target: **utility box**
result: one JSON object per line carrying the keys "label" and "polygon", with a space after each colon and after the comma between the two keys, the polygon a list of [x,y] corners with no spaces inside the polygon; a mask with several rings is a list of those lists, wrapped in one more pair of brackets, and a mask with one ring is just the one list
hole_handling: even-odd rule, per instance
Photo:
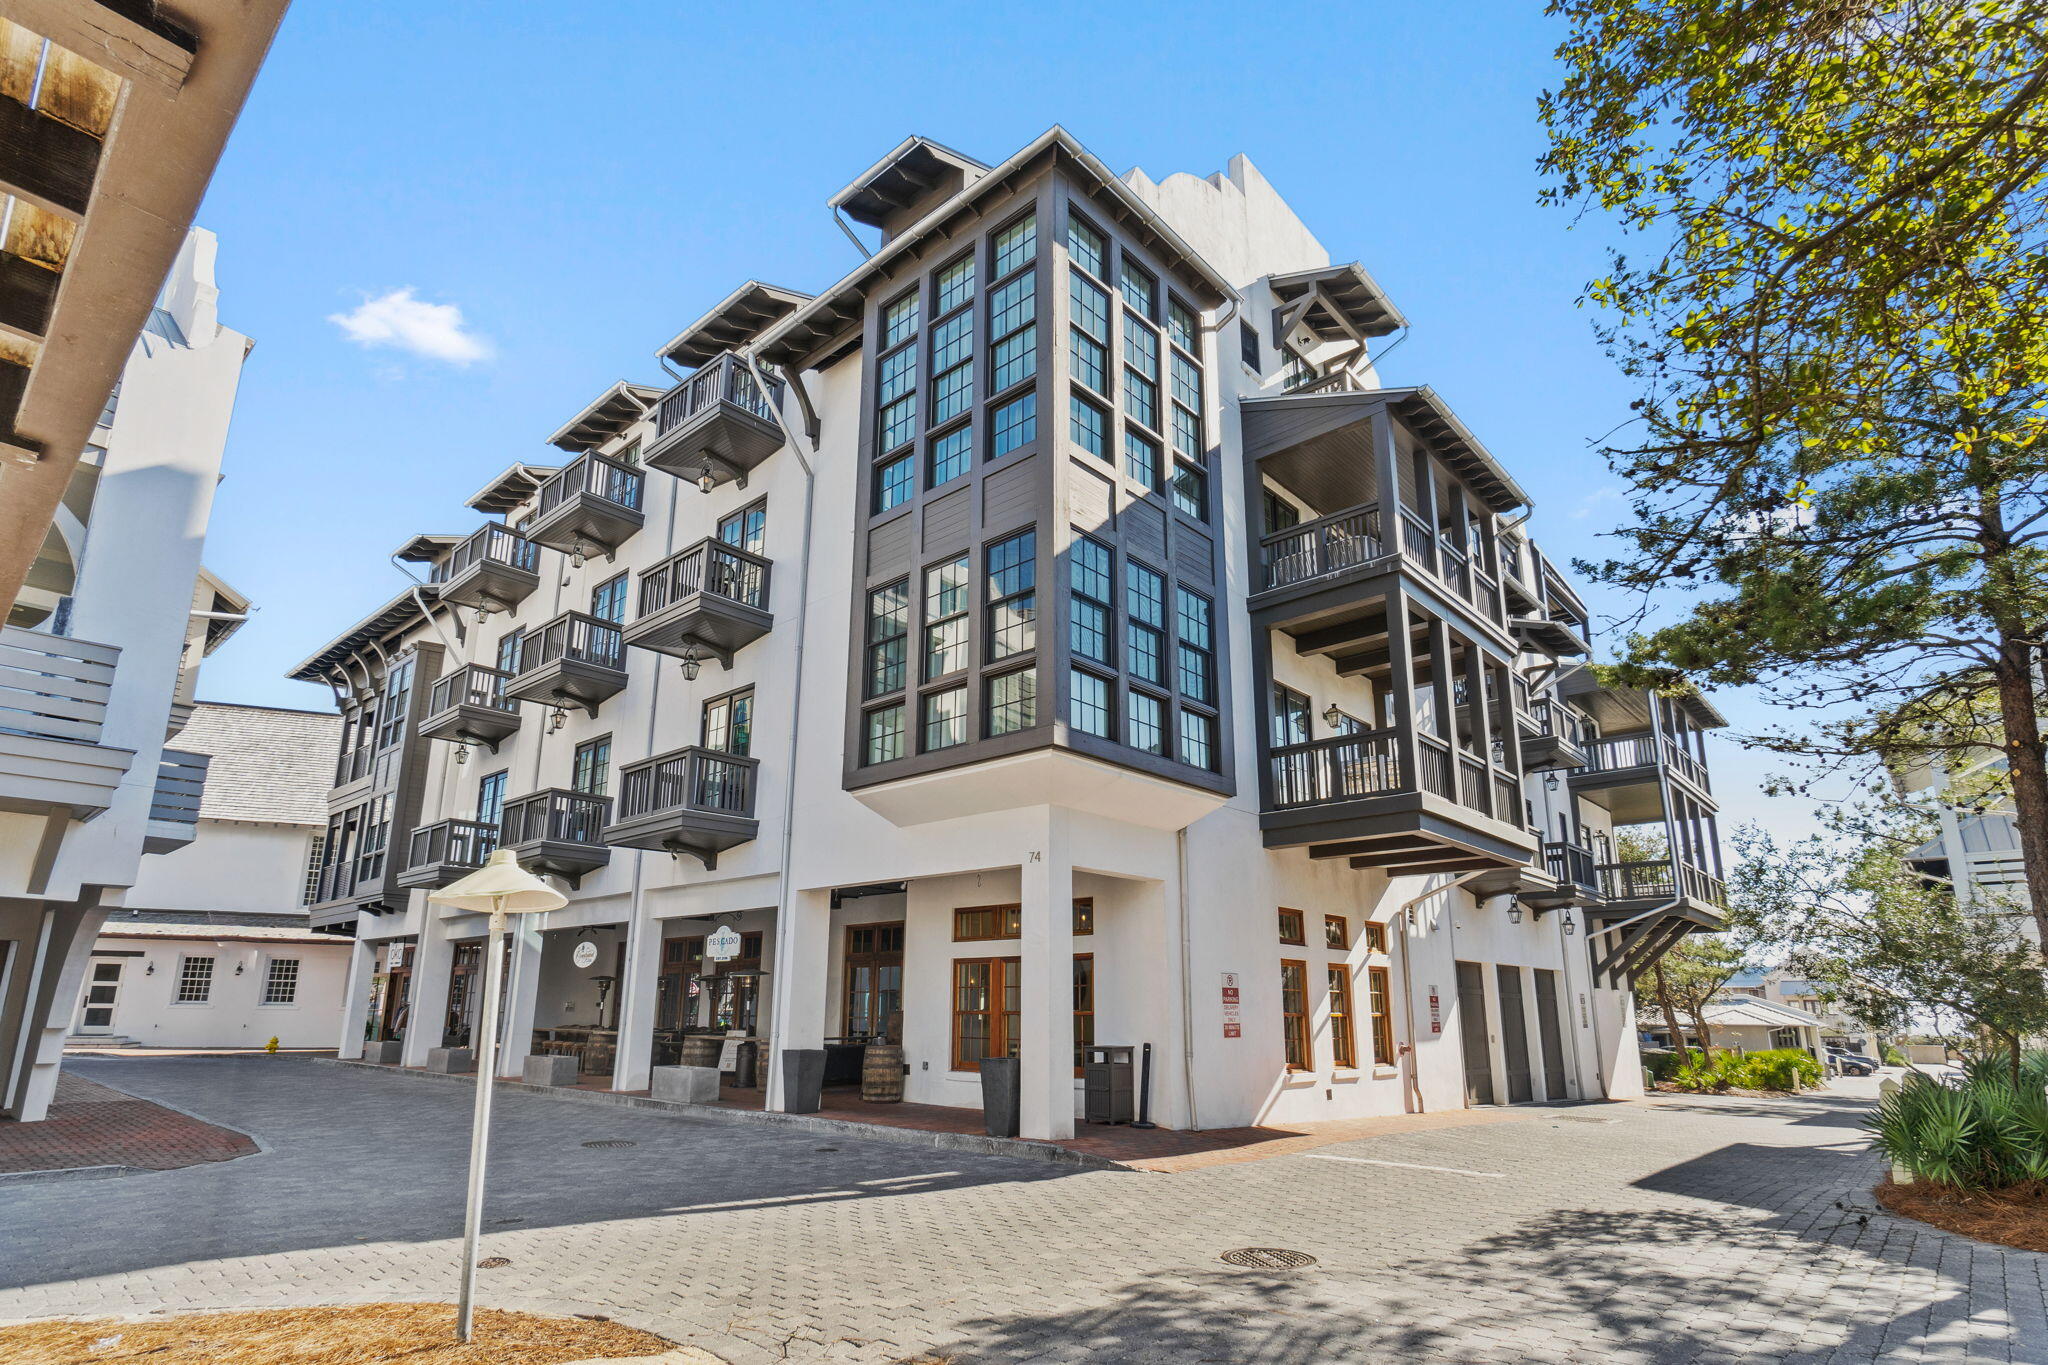
{"label": "utility box", "polygon": [[1085,1048],[1083,1069],[1084,1091],[1083,1117],[1089,1123],[1126,1124],[1135,1118],[1135,1048],[1130,1046],[1101,1046]]}

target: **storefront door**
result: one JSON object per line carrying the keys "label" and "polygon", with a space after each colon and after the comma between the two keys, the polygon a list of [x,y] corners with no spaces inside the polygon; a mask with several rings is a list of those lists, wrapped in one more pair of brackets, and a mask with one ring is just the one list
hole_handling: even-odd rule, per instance
{"label": "storefront door", "polygon": [[898,1042],[902,1036],[903,922],[848,926],[845,957],[845,1008],[841,1034],[846,1042]]}
{"label": "storefront door", "polygon": [[457,943],[454,948],[447,1010],[443,1033],[443,1047],[466,1048],[473,1046],[472,1035],[481,994],[482,943]]}

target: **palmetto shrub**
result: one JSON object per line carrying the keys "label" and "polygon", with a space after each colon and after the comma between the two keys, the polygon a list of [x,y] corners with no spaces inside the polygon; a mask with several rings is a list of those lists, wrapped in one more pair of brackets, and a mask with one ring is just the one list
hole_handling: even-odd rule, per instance
{"label": "palmetto shrub", "polygon": [[1670,1080],[1680,1088],[1701,1092],[1725,1090],[1733,1088],[1791,1090],[1796,1082],[1808,1086],[1818,1084],[1822,1076],[1821,1066],[1808,1053],[1794,1049],[1773,1049],[1746,1054],[1718,1052],[1701,1062],[1694,1053],[1693,1059],[1673,1067]]}
{"label": "palmetto shrub", "polygon": [[1909,1074],[1896,1092],[1883,1096],[1868,1124],[1878,1150],[1919,1179],[1961,1190],[2000,1189],[2048,1180],[2048,1085],[2023,1068],[2022,1085],[2012,1084],[2009,1059],[2001,1059],[2001,1068],[1972,1068],[1961,1086],[1949,1087],[1917,1073]]}

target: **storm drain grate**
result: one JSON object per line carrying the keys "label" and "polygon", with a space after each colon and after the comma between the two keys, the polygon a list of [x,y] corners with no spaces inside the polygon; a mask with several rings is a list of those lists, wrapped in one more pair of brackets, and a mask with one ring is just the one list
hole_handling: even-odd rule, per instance
{"label": "storm drain grate", "polygon": [[1299,1269],[1317,1264],[1317,1257],[1304,1253],[1287,1249],[1251,1247],[1233,1250],[1222,1254],[1220,1258],[1223,1262],[1239,1267],[1268,1270]]}
{"label": "storm drain grate", "polygon": [[478,1268],[489,1269],[503,1268],[510,1265],[511,1261],[507,1257],[486,1257],[476,1263]]}
{"label": "storm drain grate", "polygon": [[609,1139],[585,1141],[581,1144],[584,1148],[595,1149],[615,1149],[636,1147],[637,1143],[632,1140]]}

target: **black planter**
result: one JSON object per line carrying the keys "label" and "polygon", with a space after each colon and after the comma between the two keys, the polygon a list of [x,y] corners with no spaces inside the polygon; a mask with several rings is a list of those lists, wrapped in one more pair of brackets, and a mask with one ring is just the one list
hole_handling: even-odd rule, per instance
{"label": "black planter", "polygon": [[980,1074],[986,1134],[999,1137],[1017,1137],[1020,1131],[1021,1077],[1019,1061],[1009,1058],[987,1058],[980,1062]]}
{"label": "black planter", "polygon": [[785,1112],[803,1114],[819,1112],[826,1059],[825,1049],[783,1049],[782,1054],[782,1074]]}

